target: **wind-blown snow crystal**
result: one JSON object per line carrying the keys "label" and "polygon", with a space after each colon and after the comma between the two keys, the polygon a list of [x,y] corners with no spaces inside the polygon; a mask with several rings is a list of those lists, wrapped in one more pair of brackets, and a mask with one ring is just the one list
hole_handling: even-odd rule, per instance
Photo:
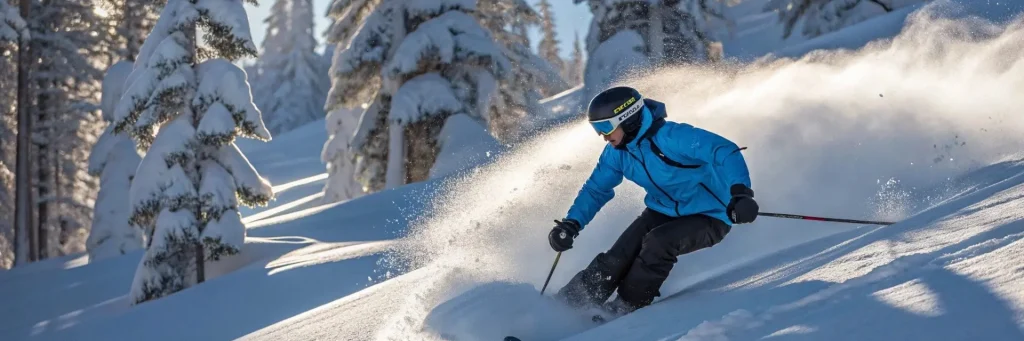
{"label": "wind-blown snow crystal", "polygon": [[621,78],[635,77],[632,73],[639,72],[651,63],[650,58],[642,52],[645,48],[642,37],[635,30],[625,30],[615,34],[599,46],[594,52],[592,57],[588,59],[584,73],[584,82],[591,92],[595,93]]}
{"label": "wind-blown snow crystal", "polygon": [[774,11],[778,13],[779,20],[784,26],[784,37],[789,37],[793,29],[799,28],[802,34],[808,37],[816,37],[863,21],[904,7],[921,3],[927,0],[799,0],[797,1],[769,1],[765,7],[765,11]]}
{"label": "wind-blown snow crystal", "polygon": [[[1024,121],[1018,110],[1024,105],[1024,51],[1016,47],[1024,36],[1024,21],[1016,19],[1007,27],[998,27],[976,19],[950,20],[943,17],[957,13],[948,6],[933,6],[909,19],[909,28],[893,40],[880,42],[855,52],[819,52],[798,60],[775,60],[720,69],[678,68],[623,83],[638,87],[646,96],[666,103],[670,120],[689,123],[717,132],[743,146],[757,199],[763,211],[868,219],[890,213],[875,200],[879,191],[903,190],[910,195],[899,197],[906,214],[917,212],[971,184],[953,181],[956,175],[1001,160],[1005,155],[1020,152]],[[434,321],[423,329],[404,329],[402,320],[424,322],[434,308],[470,289],[497,281],[527,282],[539,290],[555,257],[545,238],[555,219],[561,219],[591,171],[604,143],[583,121],[539,136],[500,156],[493,163],[449,182],[449,194],[433,198],[434,215],[423,218],[408,237],[406,247],[393,255],[394,264],[415,268],[424,266],[440,274],[459,273],[463,281],[438,281],[409,294],[407,310],[381,329],[382,337],[417,339],[446,332],[429,326],[451,326],[454,321]],[[737,225],[721,244],[682,256],[662,290],[663,297],[714,274],[775,251],[857,226],[760,217],[753,224]],[[597,253],[606,250],[642,209],[642,192],[636,185],[626,181],[616,189],[616,195],[561,257],[546,293],[556,292]],[[954,139],[967,143],[952,147],[961,157],[936,159]],[[419,294],[433,290],[445,292],[424,302]],[[895,184],[884,185],[890,179],[900,180]]]}

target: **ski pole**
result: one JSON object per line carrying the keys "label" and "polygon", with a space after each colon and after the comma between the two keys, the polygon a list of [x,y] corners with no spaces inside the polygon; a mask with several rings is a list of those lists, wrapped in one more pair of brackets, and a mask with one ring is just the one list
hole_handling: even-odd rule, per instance
{"label": "ski pole", "polygon": [[[765,216],[781,218],[804,220],[850,223],[884,225],[891,225],[895,223],[891,222],[869,221],[861,220],[830,218],[801,215],[777,213],[760,212],[759,211],[758,216]],[[700,185],[720,203],[723,207],[727,207],[726,203],[720,199],[705,185],[702,182]]]}
{"label": "ski pole", "polygon": [[555,259],[550,271],[540,293],[542,295],[543,295],[555,269],[559,260],[560,256],[562,252],[558,252]]}
{"label": "ski pole", "polygon": [[786,214],[779,213],[759,212],[758,216],[766,216],[780,218],[804,220],[835,222],[848,223],[863,224],[886,225],[891,225],[895,223],[891,222],[873,221],[847,219],[808,216],[804,215]]}

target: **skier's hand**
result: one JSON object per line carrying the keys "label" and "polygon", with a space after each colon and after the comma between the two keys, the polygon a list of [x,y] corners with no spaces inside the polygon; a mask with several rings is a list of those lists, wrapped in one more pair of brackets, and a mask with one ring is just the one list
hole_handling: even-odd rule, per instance
{"label": "skier's hand", "polygon": [[732,197],[726,209],[726,213],[732,222],[737,224],[750,223],[754,221],[758,215],[759,207],[753,198],[754,192],[746,186],[741,184],[735,184],[730,189]]}
{"label": "skier's hand", "polygon": [[561,252],[572,248],[574,238],[578,236],[580,228],[578,223],[576,221],[569,219],[565,219],[561,221],[555,220],[556,225],[548,235],[549,243],[554,251]]}

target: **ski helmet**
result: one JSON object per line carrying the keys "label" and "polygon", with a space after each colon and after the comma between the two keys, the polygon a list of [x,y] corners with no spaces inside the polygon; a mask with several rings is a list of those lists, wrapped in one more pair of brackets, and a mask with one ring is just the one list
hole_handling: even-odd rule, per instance
{"label": "ski helmet", "polygon": [[638,131],[641,125],[641,117],[640,113],[644,105],[643,97],[635,88],[620,86],[607,89],[596,95],[590,102],[587,113],[589,122],[598,133],[604,135],[610,135],[617,127],[622,126],[625,133],[632,135]]}

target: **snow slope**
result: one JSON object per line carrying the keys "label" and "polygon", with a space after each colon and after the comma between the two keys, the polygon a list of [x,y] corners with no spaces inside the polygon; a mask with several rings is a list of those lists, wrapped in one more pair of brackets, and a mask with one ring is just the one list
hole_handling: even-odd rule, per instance
{"label": "snow slope", "polygon": [[248,239],[243,252],[248,257],[230,261],[239,269],[170,297],[130,308],[125,296],[141,251],[91,264],[68,263],[69,269],[63,270],[56,266],[38,271],[6,272],[0,279],[0,289],[7,293],[24,293],[5,297],[3,318],[0,324],[0,340],[42,339],[64,340],[69,339],[138,340],[233,339],[358,291],[389,275],[379,271],[383,251],[394,245],[394,240],[408,226],[402,214],[421,212],[422,197],[435,195],[433,183],[422,183],[383,194],[356,199],[344,205],[330,205],[280,216],[249,224]]}
{"label": "snow slope", "polygon": [[[715,70],[676,69],[631,83],[668,104],[671,120],[692,123],[718,132],[743,144],[762,210],[844,217],[901,220],[891,227],[857,226],[766,218],[735,228],[722,244],[681,257],[657,304],[599,327],[537,295],[554,257],[545,240],[552,219],[561,217],[594,164],[602,143],[583,122],[562,124],[540,132],[475,170],[338,203],[269,216],[249,224],[250,258],[236,261],[236,270],[175,295],[132,308],[122,303],[137,254],[83,266],[72,259],[56,260],[0,274],[0,292],[7,293],[0,317],[0,340],[124,339],[373,340],[493,339],[513,332],[527,340],[562,339],[738,340],[757,339],[897,340],[906,339],[1019,339],[1024,321],[1021,270],[1024,156],[1018,155],[1024,120],[1019,114],[1024,75],[1021,24],[1005,30],[978,20],[937,20],[920,17],[891,44],[872,45],[858,52],[820,53],[805,59],[775,61]],[[640,210],[641,191],[628,181],[560,261],[547,290],[553,292],[608,246]],[[268,164],[275,163],[294,180],[317,176],[323,167],[289,167],[291,156],[307,146],[247,153],[259,171],[280,186]],[[308,148],[318,153],[322,140]]]}
{"label": "snow slope", "polygon": [[319,202],[327,175],[319,153],[322,146],[327,137],[323,118],[309,123],[280,135],[268,142],[240,139],[238,143],[239,147],[265,178],[273,184],[275,198],[266,207],[242,208],[243,219],[248,223],[273,216],[311,207]]}
{"label": "snow slope", "polygon": [[[408,225],[403,214],[419,215],[426,200],[438,187],[433,183],[419,184],[352,201],[345,205],[335,204],[304,209],[273,210],[301,202],[285,197],[296,192],[312,192],[321,190],[323,166],[319,162],[319,148],[325,139],[322,122],[315,122],[276,138],[265,146],[245,145],[248,158],[275,186],[279,204],[253,215],[243,214],[249,222],[248,240],[242,252],[246,257],[231,260],[222,271],[238,269],[229,275],[213,279],[201,286],[187,290],[169,300],[161,300],[135,307],[128,306],[126,294],[142,251],[91,263],[84,254],[52,259],[0,273],[0,291],[5,293],[0,314],[0,341],[44,338],[61,339],[108,339],[149,339],[155,335],[170,340],[195,339],[231,339],[259,329],[291,316],[360,290],[388,274],[378,271],[382,253]],[[175,325],[156,327],[167,316],[195,328],[181,328]]]}
{"label": "snow slope", "polygon": [[[551,218],[561,215],[590,168],[600,144],[584,124],[547,133],[453,186],[452,195],[437,199],[436,216],[418,226],[396,257],[420,269],[249,335],[245,339],[301,340],[319,337],[349,339],[492,339],[509,333],[549,340],[575,335],[577,339],[755,339],[760,337],[822,339],[905,339],[910,332],[927,332],[929,337],[963,339],[963,330],[948,331],[952,318],[998,327],[977,334],[998,339],[1015,338],[1019,303],[1004,304],[1022,283],[1010,270],[982,288],[954,278],[938,278],[945,291],[962,292],[975,302],[951,298],[956,312],[928,307],[935,297],[921,293],[924,283],[933,283],[933,268],[970,255],[1001,259],[986,265],[1005,268],[1020,261],[1008,250],[988,255],[1018,237],[1012,227],[1019,216],[1007,199],[1020,191],[1020,157],[1005,158],[1021,148],[1018,137],[1024,125],[1014,109],[1022,103],[1011,93],[1020,87],[1019,49],[1013,49],[1022,32],[1014,28],[988,41],[922,38],[965,30],[998,33],[980,22],[920,21],[895,43],[852,54],[823,54],[811,59],[728,71],[680,70],[636,82],[646,91],[668,101],[672,117],[725,133],[751,149],[747,152],[760,202],[765,210],[847,217],[908,220],[890,227],[861,227],[763,218],[754,224],[736,228],[722,245],[682,257],[663,291],[666,296],[690,288],[694,291],[596,329],[581,323],[578,316],[550,314],[555,308],[536,296],[553,256],[543,240]],[[639,210],[637,188],[627,185],[578,240],[576,248],[564,254],[548,290],[555,290],[607,246]],[[867,290],[883,304],[857,304],[852,295]],[[843,315],[863,318],[872,329],[850,332],[861,325]],[[887,290],[913,278],[920,280]]]}
{"label": "snow slope", "polygon": [[867,226],[841,233],[784,251],[724,275],[692,286],[680,295],[616,321],[617,325],[598,328],[576,335],[568,340],[660,339],[665,340],[901,340],[916,339],[939,340],[1006,340],[1024,338],[1024,320],[1019,313],[1024,306],[1024,295],[1018,290],[1024,281],[1021,253],[1024,249],[1024,200],[1024,160],[1018,158],[1000,163],[976,173],[969,180],[979,183],[976,188],[899,223],[888,227]]}

